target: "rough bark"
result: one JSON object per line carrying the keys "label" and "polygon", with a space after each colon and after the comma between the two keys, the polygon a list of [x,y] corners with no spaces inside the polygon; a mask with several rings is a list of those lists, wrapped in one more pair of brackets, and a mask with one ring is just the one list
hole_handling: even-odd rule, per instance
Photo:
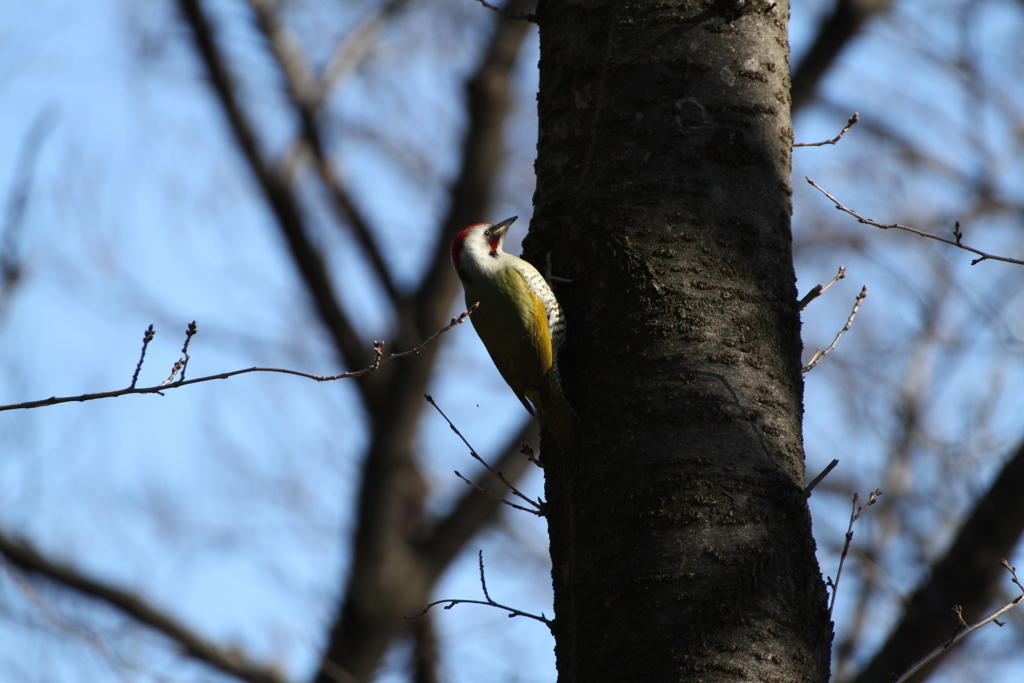
{"label": "rough bark", "polygon": [[586,2],[546,0],[536,10],[541,32],[540,125],[534,219],[526,254],[543,267],[551,254],[551,273],[573,280],[557,288],[568,318],[568,341],[560,361],[565,387],[584,424],[580,453],[571,465],[550,454],[547,471],[559,681],[700,680],[826,681],[831,633],[803,488],[801,348],[790,235],[790,120],[787,3]]}

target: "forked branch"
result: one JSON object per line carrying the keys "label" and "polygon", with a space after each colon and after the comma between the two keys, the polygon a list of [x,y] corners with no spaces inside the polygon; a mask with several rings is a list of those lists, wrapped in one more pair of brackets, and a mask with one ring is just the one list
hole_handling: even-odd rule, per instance
{"label": "forked branch", "polygon": [[818,348],[809,363],[801,369],[801,373],[807,373],[812,369],[830,352],[834,349],[839,340],[851,327],[858,312],[862,302],[867,297],[867,285],[863,285],[861,292],[857,296],[854,305],[845,325],[838,333],[830,345],[825,350]]}
{"label": "forked branch", "polygon": [[840,280],[846,278],[846,267],[841,265],[838,270],[837,274],[827,283],[823,285],[819,284],[812,288],[798,303],[798,310],[801,311],[805,309],[809,303],[823,294],[827,289]]}
{"label": "forked branch", "polygon": [[425,394],[424,396],[428,403],[434,407],[469,450],[471,456],[479,462],[493,475],[499,480],[516,496],[531,505],[533,509],[527,508],[498,497],[465,477],[455,470],[455,474],[462,480],[487,495],[494,497],[501,502],[513,508],[531,513],[538,516],[545,516],[545,503],[540,500],[534,500],[524,495],[505,477],[501,471],[496,470],[479,455],[454,424],[439,407],[430,395]]}
{"label": "forked branch", "polygon": [[864,511],[871,507],[882,494],[881,489],[877,489],[869,495],[869,501],[863,505],[858,507],[859,495],[855,493],[852,500],[852,511],[835,579],[828,578],[826,584],[832,591],[828,612],[830,619],[835,605],[838,586],[842,570],[852,542],[853,534],[853,525],[857,521]]}
{"label": "forked branch", "polygon": [[552,628],[553,622],[547,618],[543,614],[537,615],[519,610],[496,602],[490,597],[486,585],[482,555],[482,550],[479,550],[478,557],[481,586],[486,600],[458,599],[445,599],[432,602],[415,615],[406,616],[405,619],[414,619],[424,615],[434,606],[447,603],[443,609],[449,610],[457,604],[475,604],[491,606],[508,612],[509,618],[522,616],[539,621]]}

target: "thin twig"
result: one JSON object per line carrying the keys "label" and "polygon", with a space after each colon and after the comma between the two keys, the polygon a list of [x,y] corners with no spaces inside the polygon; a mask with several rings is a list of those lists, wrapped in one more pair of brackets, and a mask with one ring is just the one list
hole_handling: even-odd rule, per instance
{"label": "thin twig", "polygon": [[169,386],[173,383],[179,385],[186,383],[184,380],[175,381],[177,374],[182,368],[184,365],[184,359],[179,359],[173,365],[169,377],[160,384],[158,388],[163,388]]}
{"label": "thin twig", "polygon": [[[516,496],[533,506],[536,510],[525,510],[539,516],[545,516],[545,505],[543,501],[536,501],[524,495],[510,482],[504,476],[501,472],[494,469],[476,452],[468,441],[440,408],[429,394],[424,394],[424,398],[434,407],[469,450],[471,456],[479,462],[492,474],[497,478]],[[526,509],[512,504],[502,499],[500,500],[518,509]],[[459,476],[469,483],[465,478],[460,475]]]}
{"label": "thin twig", "polygon": [[478,553],[481,585],[486,600],[458,599],[445,599],[432,602],[419,612],[413,615],[406,616],[405,620],[414,619],[424,615],[434,606],[447,603],[443,609],[449,610],[457,604],[473,604],[486,605],[507,611],[509,617],[524,616],[539,621],[552,628],[553,622],[547,618],[543,614],[537,615],[519,610],[496,602],[489,596],[484,575],[484,568],[481,549]]}
{"label": "thin twig", "polygon": [[181,368],[181,380],[184,381],[187,364],[190,359],[188,352],[188,348],[192,337],[196,335],[198,331],[196,321],[191,321],[188,325],[186,331],[186,336],[182,351],[183,356]]}
{"label": "thin twig", "polygon": [[519,452],[527,457],[528,461],[532,463],[539,468],[544,469],[544,464],[535,457],[535,452],[533,448],[530,444],[524,442],[521,444],[521,448]]}
{"label": "thin twig", "polygon": [[853,525],[858,520],[862,513],[875,503],[877,498],[883,494],[880,489],[877,489],[870,494],[868,503],[858,508],[857,504],[860,497],[855,493],[852,500],[852,511],[845,540],[838,567],[835,580],[828,579],[826,583],[831,587],[832,593],[828,613],[830,619],[834,608],[836,600],[838,585],[844,563],[851,545],[853,534]]}
{"label": "thin twig", "polygon": [[802,368],[801,372],[806,373],[815,367],[827,354],[833,350],[841,337],[850,329],[859,310],[860,305],[867,295],[867,285],[863,285],[861,292],[856,297],[855,303],[844,327],[839,331],[831,344],[824,351],[817,349],[811,360],[806,366]]}
{"label": "thin twig", "polygon": [[374,371],[378,369],[381,363],[385,341],[381,340],[376,340],[378,341],[374,341],[374,350],[375,354],[374,361],[371,367]]}
{"label": "thin twig", "polygon": [[489,491],[478,484],[470,480],[460,473],[459,471],[455,470],[454,474],[472,487],[497,501],[513,508],[534,514],[539,514],[536,510],[524,507],[502,498]]}
{"label": "thin twig", "polygon": [[155,329],[153,324],[150,324],[144,334],[143,344],[138,362],[131,381],[130,388],[134,389],[137,383],[138,377],[142,367],[147,349],[149,344],[155,336]]}
{"label": "thin twig", "polygon": [[838,281],[846,277],[846,267],[841,265],[838,270],[837,274],[827,284],[823,285],[819,284],[812,288],[798,303],[798,311],[804,310],[808,304],[819,296],[830,287]]}
{"label": "thin twig", "polygon": [[483,6],[509,19],[518,20],[524,20],[533,23],[537,23],[537,19],[536,14],[523,12],[519,13],[509,13],[502,9],[489,3],[485,0],[476,0]]}
{"label": "thin twig", "polygon": [[481,584],[484,595],[488,602],[492,602],[492,599],[489,594],[486,585],[483,559],[482,558],[482,549],[478,551],[478,562]]}
{"label": "thin twig", "polygon": [[903,683],[928,664],[943,654],[978,629],[989,623],[995,623],[1001,627],[1004,623],[999,621],[999,617],[1013,609],[1024,600],[1024,589],[1016,573],[1016,568],[1009,565],[1005,558],[1000,562],[1011,574],[1011,581],[1021,589],[1022,593],[1015,598],[975,624],[967,625],[963,620],[959,606],[954,606],[954,611],[958,619],[958,624],[951,638],[934,649],[923,658],[909,667],[904,673],[897,677],[892,679],[892,683]]}
{"label": "thin twig", "polygon": [[834,203],[835,208],[852,216],[860,223],[873,226],[884,230],[895,229],[909,232],[922,237],[944,243],[964,250],[979,255],[979,258],[971,260],[971,266],[986,260],[993,260],[1020,265],[1024,265],[1024,260],[990,254],[962,243],[963,234],[960,229],[960,223],[956,221],[953,232],[955,238],[951,240],[927,233],[911,227],[895,223],[891,224],[883,224],[867,218],[841,204],[834,196],[825,190],[808,177],[804,177],[808,183],[820,191]]}
{"label": "thin twig", "polygon": [[794,143],[792,147],[810,147],[830,145],[835,145],[859,120],[859,113],[855,112],[849,119],[846,125],[837,136],[831,139],[815,143]]}
{"label": "thin twig", "polygon": [[808,498],[816,486],[837,466],[839,462],[837,459],[833,459],[828,466],[809,483],[805,488],[805,494]]}
{"label": "thin twig", "polygon": [[392,354],[360,370],[328,376],[317,375],[288,369],[276,368],[252,367],[189,380],[171,381],[180,369],[181,360],[176,363],[170,379],[160,385],[142,388],[130,387],[118,390],[65,397],[57,397],[14,404],[0,405],[0,411],[35,408],[71,402],[81,402],[134,394],[160,394],[166,390],[209,381],[224,379],[239,375],[256,372],[276,373],[293,375],[322,382],[358,377],[374,371],[381,366],[393,360],[417,354],[440,336],[465,320],[476,308],[475,304],[458,316],[451,319],[450,323],[428,338],[417,347],[403,352]]}

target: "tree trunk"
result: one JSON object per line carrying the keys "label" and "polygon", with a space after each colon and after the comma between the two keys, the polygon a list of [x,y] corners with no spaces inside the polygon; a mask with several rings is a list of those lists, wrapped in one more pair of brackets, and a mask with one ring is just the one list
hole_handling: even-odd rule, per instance
{"label": "tree trunk", "polygon": [[560,682],[711,680],[827,681],[831,633],[803,487],[801,344],[791,250],[790,117],[787,3],[541,0],[536,13],[541,32],[538,159],[534,225],[527,243],[527,257],[572,282],[555,284],[568,318],[568,339],[560,357],[563,384],[583,423],[580,451],[571,464],[552,452],[546,464]]}

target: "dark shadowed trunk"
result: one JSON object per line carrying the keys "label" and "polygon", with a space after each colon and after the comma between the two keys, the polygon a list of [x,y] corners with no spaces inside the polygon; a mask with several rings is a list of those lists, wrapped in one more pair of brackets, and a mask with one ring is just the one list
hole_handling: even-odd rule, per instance
{"label": "dark shadowed trunk", "polygon": [[790,126],[787,3],[714,3],[542,1],[536,11],[541,31],[540,131],[534,223],[526,254],[543,269],[550,253],[552,274],[572,279],[556,287],[570,323],[561,362],[567,393],[582,419],[584,436],[574,472],[556,459],[547,465],[559,681],[759,680],[820,682],[828,679],[831,633],[803,487],[801,347],[790,234]]}

